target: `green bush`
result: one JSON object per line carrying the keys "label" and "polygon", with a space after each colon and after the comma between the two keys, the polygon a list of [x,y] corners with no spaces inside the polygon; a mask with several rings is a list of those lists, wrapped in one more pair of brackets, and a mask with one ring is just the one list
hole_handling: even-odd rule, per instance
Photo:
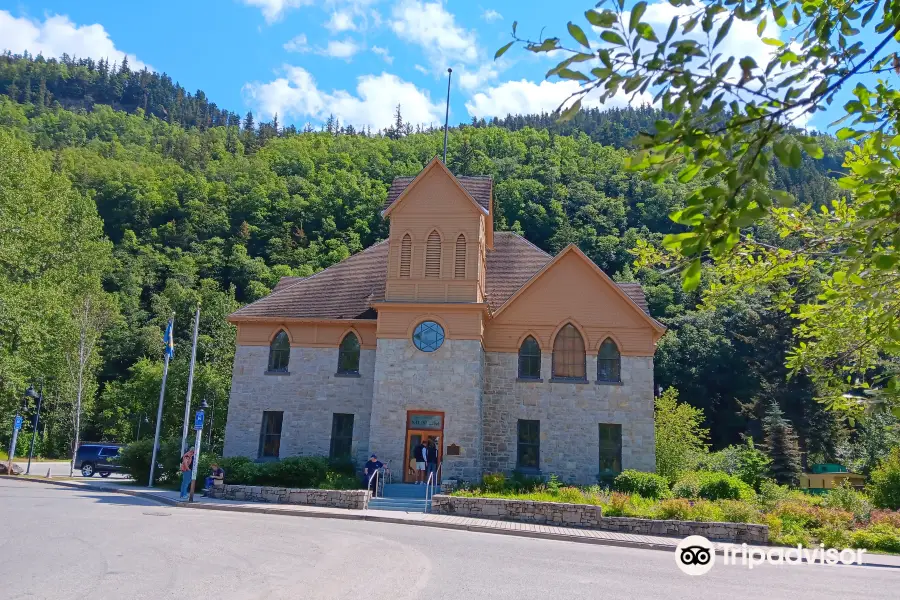
{"label": "green bush", "polygon": [[540,488],[545,484],[542,478],[538,476],[531,476],[518,472],[514,472],[512,476],[508,481],[506,488],[507,489],[520,493],[532,492]]}
{"label": "green bush", "polygon": [[736,477],[723,472],[698,471],[686,473],[673,485],[673,492],[676,497],[683,498],[700,498],[708,500],[752,500],[755,495],[752,488],[744,482]]}
{"label": "green bush", "polygon": [[889,455],[883,459],[871,473],[868,488],[869,494],[873,502],[877,507],[894,510],[900,509],[900,446],[892,449]]}
{"label": "green bush", "polygon": [[668,520],[688,520],[691,510],[691,502],[683,498],[670,498],[661,501],[658,506],[657,511],[657,518]]}
{"label": "green bush", "polygon": [[[118,463],[139,483],[145,484],[149,481],[150,465],[152,460],[153,440],[147,437],[147,439],[134,442],[122,448],[118,457]],[[177,482],[180,472],[180,439],[173,438],[161,440],[159,450],[157,454],[157,465],[154,471],[154,483],[168,483]]]}
{"label": "green bush", "polygon": [[689,472],[682,475],[672,488],[672,493],[676,498],[689,499],[695,499],[700,497],[700,480],[697,472]]}
{"label": "green bush", "polygon": [[752,504],[748,502],[739,500],[723,500],[716,503],[722,512],[722,519],[724,522],[739,523],[762,523],[762,516],[759,510]]}
{"label": "green bush", "polygon": [[619,474],[615,479],[613,486],[616,491],[640,495],[644,498],[655,499],[660,499],[667,498],[671,496],[667,480],[663,477],[657,474],[628,469]]}
{"label": "green bush", "polygon": [[858,529],[851,534],[851,543],[852,547],[879,551],[900,553],[900,529],[898,529],[886,524],[876,524],[863,529]]}
{"label": "green bush", "polygon": [[487,473],[483,477],[482,485],[486,492],[502,492],[506,487],[506,476],[502,473]]}
{"label": "green bush", "polygon": [[[352,462],[344,461],[332,461],[325,457],[311,456],[290,457],[277,461],[258,463],[247,457],[233,457],[217,459],[218,464],[225,471],[225,482],[229,484],[270,486],[299,488],[352,489],[360,487],[360,481],[356,474],[356,469]],[[208,471],[211,457],[207,460],[203,477]],[[201,469],[205,461],[201,458]]]}
{"label": "green bush", "polygon": [[815,530],[815,535],[819,538],[820,542],[828,548],[833,548],[842,549],[852,547],[852,532],[844,528],[832,526],[828,526]]}
{"label": "green bush", "polygon": [[844,481],[840,486],[831,490],[823,500],[823,506],[831,508],[835,508],[847,511],[853,514],[857,521],[868,521],[872,511],[872,506],[867,497],[853,488],[848,481]]}

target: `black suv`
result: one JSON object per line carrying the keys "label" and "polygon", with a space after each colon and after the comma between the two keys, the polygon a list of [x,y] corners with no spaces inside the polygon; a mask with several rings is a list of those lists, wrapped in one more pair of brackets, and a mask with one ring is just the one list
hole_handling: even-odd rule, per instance
{"label": "black suv", "polygon": [[107,477],[113,472],[122,472],[122,468],[115,459],[120,451],[120,446],[115,445],[87,444],[79,447],[75,458],[74,469],[80,469],[83,477],[91,477],[95,473],[99,473],[101,477]]}

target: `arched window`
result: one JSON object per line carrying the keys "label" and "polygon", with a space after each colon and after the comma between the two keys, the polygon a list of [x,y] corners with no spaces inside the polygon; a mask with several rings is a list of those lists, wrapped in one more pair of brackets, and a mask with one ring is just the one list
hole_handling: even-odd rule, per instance
{"label": "arched window", "polygon": [[597,380],[603,382],[621,382],[621,360],[620,353],[615,343],[612,339],[608,338],[602,344],[598,352],[597,375]]}
{"label": "arched window", "polygon": [[359,374],[360,350],[360,344],[358,338],[353,332],[349,332],[343,339],[339,347],[338,364],[338,373],[343,374]]}
{"label": "arched window", "polygon": [[523,342],[519,350],[518,377],[522,379],[539,379],[541,372],[541,351],[539,345],[532,336],[528,336]]}
{"label": "arched window", "polygon": [[409,234],[405,234],[401,242],[400,265],[399,276],[402,278],[409,278],[411,269],[411,251],[412,242]]}
{"label": "arched window", "polygon": [[553,377],[558,378],[584,380],[586,376],[585,359],[585,348],[584,341],[578,330],[570,322],[559,331],[554,342],[552,359],[553,365]]}
{"label": "arched window", "polygon": [[426,245],[425,266],[425,278],[440,278],[441,256],[441,241],[440,234],[435,230],[428,236]]}
{"label": "arched window", "polygon": [[455,257],[455,272],[454,274],[455,278],[465,278],[466,274],[466,237],[461,233],[456,240]]}
{"label": "arched window", "polygon": [[273,339],[270,345],[268,372],[287,372],[290,355],[290,343],[288,335],[284,330],[280,330]]}

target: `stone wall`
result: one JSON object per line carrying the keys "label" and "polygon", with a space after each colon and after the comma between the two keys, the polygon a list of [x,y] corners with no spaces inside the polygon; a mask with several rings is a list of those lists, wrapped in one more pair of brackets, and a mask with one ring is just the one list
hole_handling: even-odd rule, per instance
{"label": "stone wall", "polygon": [[361,465],[367,458],[375,358],[375,350],[361,350],[359,377],[337,375],[338,348],[291,348],[288,374],[267,374],[269,348],[265,346],[238,346],[236,350],[225,437],[224,455],[258,457],[263,411],[283,411],[280,457],[299,455],[329,455],[333,413],[354,414],[352,450],[354,459]]}
{"label": "stone wall", "polygon": [[432,501],[432,513],[470,517],[486,518],[571,527],[579,527],[636,534],[686,537],[690,535],[700,535],[712,540],[754,544],[768,544],[768,526],[754,524],[660,520],[620,517],[602,517],[601,507],[590,505],[483,498],[471,498],[435,495]]}
{"label": "stone wall", "polygon": [[236,485],[226,484],[221,486],[215,486],[209,490],[210,497],[231,500],[305,505],[338,508],[362,510],[367,508],[370,492],[366,490],[326,490]]}
{"label": "stone wall", "polygon": [[[398,480],[402,477],[406,434],[407,412],[419,410],[444,412],[444,428],[441,448],[443,460],[442,477],[481,480],[482,426],[482,407],[484,356],[480,342],[476,340],[446,340],[437,351],[428,353],[417,350],[409,339],[378,339],[370,437],[370,452],[377,454],[382,461],[389,462]],[[460,447],[460,456],[445,456],[446,447],[452,443]]]}
{"label": "stone wall", "polygon": [[484,472],[501,472],[509,474],[517,467],[517,423],[519,419],[540,420],[540,468],[543,475],[555,474],[565,482],[580,484],[596,484],[599,468],[599,423],[622,424],[622,468],[655,471],[655,454],[653,408],[653,357],[622,356],[621,384],[596,384],[596,356],[588,356],[586,362],[588,382],[584,383],[551,382],[552,354],[546,351],[542,353],[541,381],[518,381],[518,353],[485,353],[484,431]]}

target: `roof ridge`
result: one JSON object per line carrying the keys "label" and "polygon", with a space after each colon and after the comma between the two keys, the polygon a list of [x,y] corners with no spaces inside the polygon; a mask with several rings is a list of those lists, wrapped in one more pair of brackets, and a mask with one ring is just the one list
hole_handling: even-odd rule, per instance
{"label": "roof ridge", "polygon": [[496,235],[501,234],[508,234],[512,236],[522,240],[533,248],[537,250],[547,256],[551,258],[554,256],[537,246],[523,235],[519,234],[516,232],[506,230],[508,231],[495,231],[494,234]]}

